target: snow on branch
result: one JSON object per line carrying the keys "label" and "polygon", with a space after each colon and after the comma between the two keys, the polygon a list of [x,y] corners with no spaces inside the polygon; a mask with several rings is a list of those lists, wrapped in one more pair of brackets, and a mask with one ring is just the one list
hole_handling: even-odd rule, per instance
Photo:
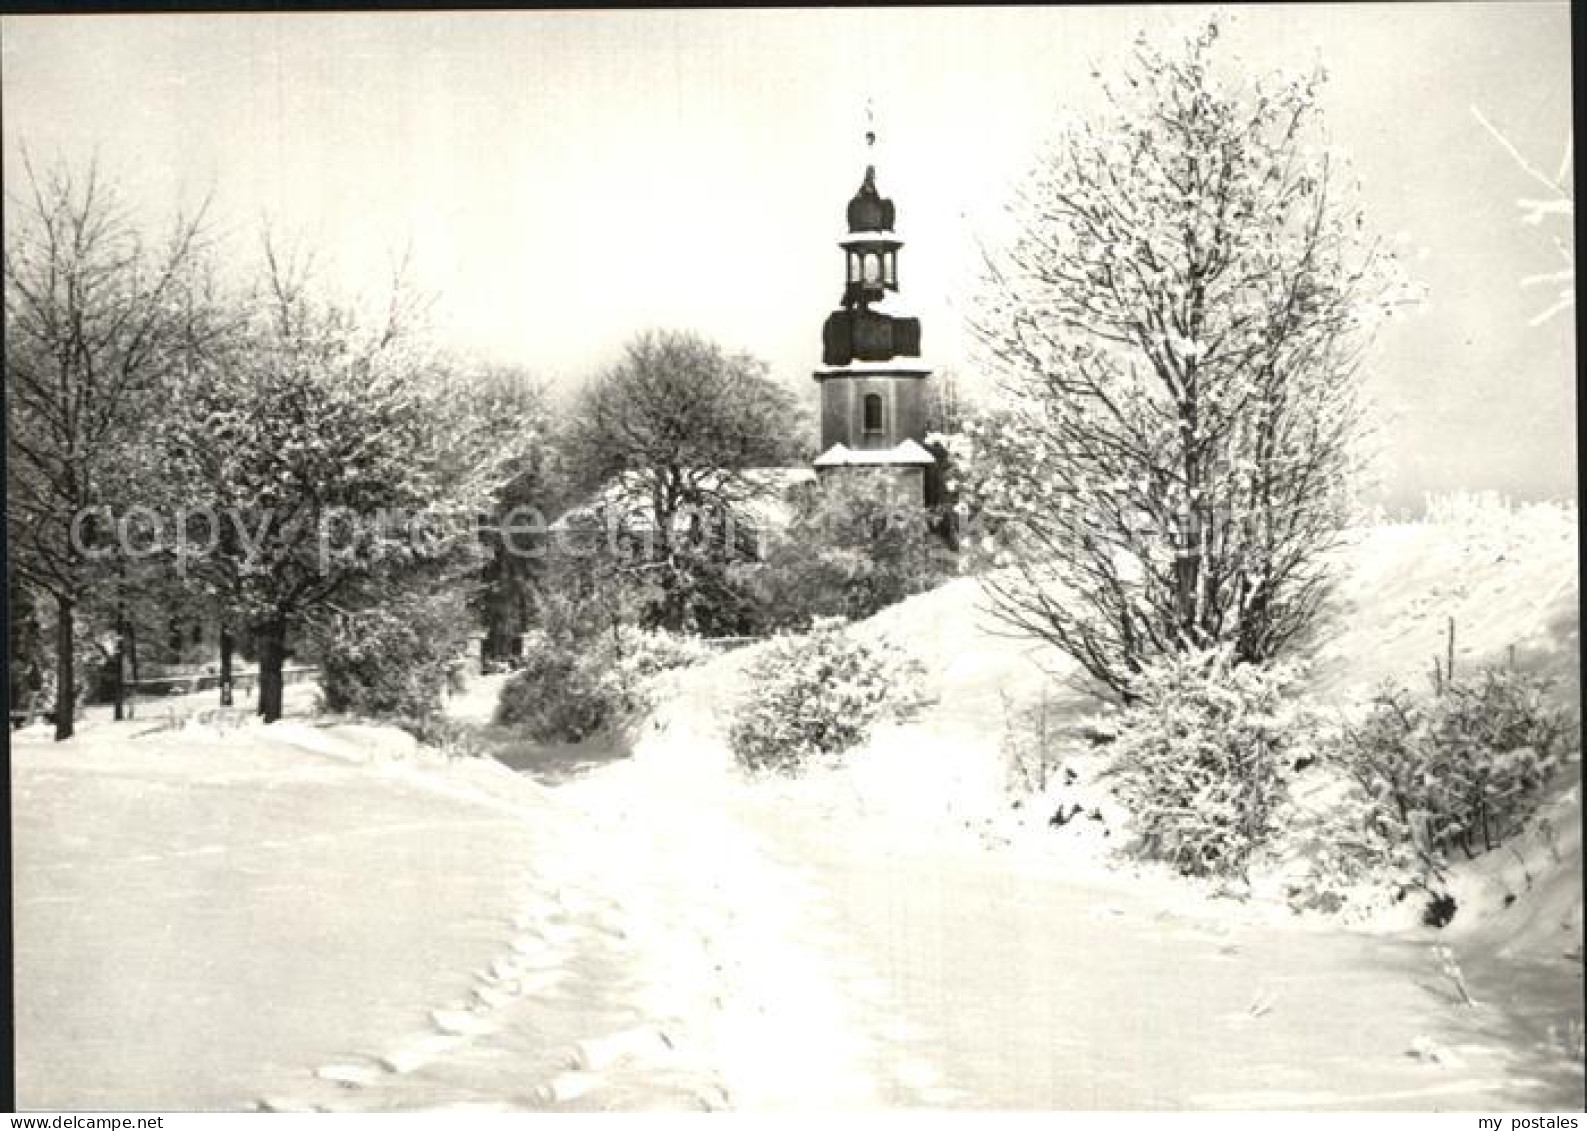
{"label": "snow on branch", "polygon": [[[1476,106],[1470,108],[1475,118],[1511,157],[1520,169],[1549,192],[1545,198],[1521,198],[1517,200],[1522,225],[1538,227],[1548,218],[1562,218],[1568,226],[1573,223],[1574,197],[1572,185],[1573,136],[1568,130],[1557,174],[1551,177],[1532,164],[1501,131],[1488,120]],[[1562,312],[1574,308],[1574,260],[1572,251],[1566,243],[1556,238],[1553,243],[1567,266],[1559,272],[1530,275],[1520,281],[1523,287],[1547,283],[1560,286],[1559,292],[1552,304],[1529,320],[1529,326],[1538,326]]]}

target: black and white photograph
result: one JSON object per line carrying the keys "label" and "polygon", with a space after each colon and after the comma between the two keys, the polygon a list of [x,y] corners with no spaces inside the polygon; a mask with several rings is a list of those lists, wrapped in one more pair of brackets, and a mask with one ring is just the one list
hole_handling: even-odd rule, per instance
{"label": "black and white photograph", "polygon": [[1572,5],[1494,2],[641,9],[15,11],[0,17],[12,1112],[100,1114],[48,1127],[165,1128],[186,1113],[424,1113],[435,1125],[491,1113],[1459,1113],[1466,1130],[1576,1126],[1585,1096]]}

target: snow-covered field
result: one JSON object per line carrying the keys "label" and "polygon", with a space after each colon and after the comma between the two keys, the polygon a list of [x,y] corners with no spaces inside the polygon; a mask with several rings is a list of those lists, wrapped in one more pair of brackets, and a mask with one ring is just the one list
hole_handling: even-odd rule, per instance
{"label": "snow-covered field", "polygon": [[485,962],[501,940],[498,916],[532,848],[526,823],[361,765],[354,746],[296,722],[220,733],[205,727],[129,738],[140,723],[87,723],[80,738],[58,745],[42,734],[23,734],[12,744],[18,1102],[30,1107],[242,1107],[276,1088],[293,1086],[306,1067],[351,1051],[381,1052],[381,1042],[423,1019],[425,1003],[463,990],[468,970]]}
{"label": "snow-covered field", "polygon": [[[855,630],[909,649],[925,662],[936,702],[911,724],[890,729],[842,770],[792,782],[747,782],[732,770],[721,736],[750,649],[669,677],[658,711],[637,731],[634,757],[598,764],[557,751],[524,753],[546,786],[488,759],[447,762],[392,728],[313,721],[300,711],[281,724],[159,726],[151,713],[120,725],[96,715],[65,745],[38,729],[13,738],[18,1094],[26,1108],[747,1108],[1580,1108],[1582,1097],[1579,792],[1554,801],[1556,837],[1465,868],[1461,915],[1447,932],[1347,930],[1327,920],[1301,921],[1262,899],[1238,902],[1109,858],[1106,847],[1012,818],[997,748],[1006,697],[1031,697],[1063,662],[1026,641],[988,635],[968,579],[904,603]],[[1352,554],[1335,631],[1317,645],[1317,694],[1346,702],[1389,674],[1418,681],[1454,615],[1462,665],[1506,652],[1576,688],[1575,523],[1538,514],[1506,527],[1391,527],[1369,532]],[[483,678],[450,705],[454,715],[483,724],[501,677]],[[1476,1005],[1464,1005],[1440,946],[1447,943]],[[1058,692],[1072,717],[1092,709],[1076,691]]]}

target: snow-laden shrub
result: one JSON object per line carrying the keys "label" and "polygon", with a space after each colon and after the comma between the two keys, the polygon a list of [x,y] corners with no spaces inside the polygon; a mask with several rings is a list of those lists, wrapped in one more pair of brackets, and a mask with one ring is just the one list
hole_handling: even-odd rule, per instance
{"label": "snow-laden shrub", "polygon": [[920,663],[885,646],[873,646],[846,633],[840,620],[823,620],[808,635],[780,637],[769,645],[746,669],[750,689],[736,709],[728,741],[738,761],[749,769],[793,772],[813,758],[837,755],[864,743],[877,723],[904,717],[920,700]]}
{"label": "snow-laden shrub", "polygon": [[1305,871],[1288,885],[1288,901],[1298,909],[1368,911],[1416,892],[1428,900],[1429,921],[1439,921],[1439,904],[1448,905],[1448,856],[1457,847],[1467,858],[1521,834],[1576,745],[1569,717],[1547,701],[1547,683],[1510,670],[1487,670],[1472,679],[1440,683],[1437,696],[1417,696],[1393,686],[1379,690],[1362,721],[1344,728],[1327,744],[1320,769],[1333,779],[1327,802],[1296,818],[1296,846],[1306,861]]}
{"label": "snow-laden shrub", "polygon": [[702,662],[713,653],[700,640],[660,631],[622,626],[576,642],[539,632],[526,635],[519,671],[503,685],[495,716],[498,723],[523,729],[538,741],[580,741],[651,706],[649,679],[661,672]]}
{"label": "snow-laden shrub", "polygon": [[1325,799],[1319,805],[1286,807],[1279,816],[1288,847],[1302,864],[1298,872],[1291,873],[1283,889],[1287,903],[1297,911],[1373,913],[1416,891],[1434,895],[1437,881],[1394,814],[1347,780],[1342,779],[1326,761],[1316,771],[1325,777]]}
{"label": "snow-laden shrub", "polygon": [[752,586],[759,621],[771,631],[804,631],[819,617],[840,617],[859,621],[910,596],[930,589],[955,575],[955,559],[932,529],[933,515],[887,473],[857,473],[833,477],[804,492],[795,501],[790,525],[774,539],[762,563],[745,574]]}
{"label": "snow-laden shrub", "polygon": [[566,643],[543,632],[525,633],[517,672],[502,685],[494,717],[496,724],[521,729],[538,741],[578,741],[599,729],[606,716],[604,704],[581,670],[575,649]]}
{"label": "snow-laden shrub", "polygon": [[385,718],[425,718],[439,712],[445,692],[460,686],[469,621],[460,601],[445,595],[400,598],[341,617],[321,632],[318,647],[321,670],[321,704],[327,711]]}
{"label": "snow-laden shrub", "polygon": [[1422,521],[1427,524],[1511,536],[1524,529],[1549,530],[1573,527],[1578,520],[1578,509],[1574,501],[1546,500],[1531,502],[1515,500],[1492,491],[1477,492],[1450,492],[1425,495]]}
{"label": "snow-laden shrub", "polygon": [[619,710],[626,712],[641,711],[651,706],[647,686],[650,678],[660,673],[705,662],[715,653],[698,638],[659,630],[647,630],[624,626],[616,632],[604,632],[593,638],[580,656],[580,664],[586,668],[590,677]]}
{"label": "snow-laden shrub", "polygon": [[1168,862],[1184,875],[1242,878],[1253,854],[1270,840],[1291,767],[1310,753],[1316,740],[1313,716],[1285,694],[1299,680],[1300,670],[1292,664],[1232,664],[1226,650],[1171,656],[1145,670],[1136,684],[1138,699],[1122,717],[1116,742],[1115,793],[1131,815],[1139,854]]}
{"label": "snow-laden shrub", "polygon": [[1496,846],[1519,831],[1572,750],[1572,728],[1565,713],[1548,703],[1546,682],[1511,670],[1487,669],[1473,679],[1445,683],[1441,694],[1422,700],[1394,687],[1381,690],[1361,724],[1348,729],[1334,756],[1378,816],[1435,865],[1458,846],[1468,857]]}
{"label": "snow-laden shrub", "polygon": [[482,741],[475,725],[466,721],[440,714],[433,714],[428,716],[403,720],[400,726],[421,744],[434,750],[451,759],[480,757],[488,753],[489,747]]}

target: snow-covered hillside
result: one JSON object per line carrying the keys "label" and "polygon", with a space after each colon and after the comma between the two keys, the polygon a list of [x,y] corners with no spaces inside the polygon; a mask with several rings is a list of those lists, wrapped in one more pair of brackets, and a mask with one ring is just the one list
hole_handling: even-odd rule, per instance
{"label": "snow-covered hillside", "polygon": [[1509,648],[1515,647],[1517,666],[1555,679],[1560,702],[1573,705],[1580,699],[1578,525],[1576,508],[1542,504],[1513,510],[1498,506],[1476,506],[1450,514],[1447,522],[1388,525],[1361,531],[1340,562],[1334,606],[1313,647],[1315,696],[1341,704],[1367,693],[1384,680],[1396,680],[1419,689],[1428,686],[1434,656],[1443,657],[1448,619],[1455,621],[1457,674],[1483,664],[1507,662]]}
{"label": "snow-covered hillside", "polygon": [[[1457,672],[1506,661],[1513,646],[1518,667],[1551,677],[1560,702],[1573,705],[1579,699],[1577,525],[1575,508],[1543,505],[1515,510],[1478,507],[1448,523],[1387,525],[1359,530],[1338,558],[1336,591],[1328,614],[1303,652],[1312,665],[1311,694],[1320,704],[1342,708],[1364,700],[1387,679],[1421,690],[1429,681],[1434,656],[1443,657],[1449,617],[1455,620]],[[848,779],[875,803],[909,807],[913,816],[947,807],[959,814],[981,815],[1004,804],[1006,777],[999,746],[1010,708],[1048,694],[1058,723],[1076,723],[1099,709],[1072,660],[1039,641],[1010,633],[988,610],[978,580],[962,578],[885,610],[850,630],[872,641],[907,651],[923,664],[929,705],[907,726],[888,728],[849,760]],[[703,667],[679,673],[639,738],[637,753],[665,750],[667,757],[726,762],[725,722],[742,690],[741,671],[756,649],[732,652]]]}

